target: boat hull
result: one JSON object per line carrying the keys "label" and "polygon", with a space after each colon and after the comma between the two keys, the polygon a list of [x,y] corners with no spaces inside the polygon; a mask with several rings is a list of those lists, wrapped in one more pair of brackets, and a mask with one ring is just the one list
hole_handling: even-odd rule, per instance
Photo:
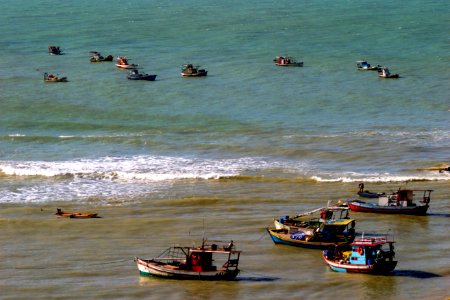
{"label": "boat hull", "polygon": [[158,75],[141,75],[137,76],[129,75],[126,77],[130,80],[140,80],[151,81],[155,81],[155,80],[157,76]]}
{"label": "boat hull", "polygon": [[172,266],[166,264],[162,264],[157,262],[153,260],[147,260],[141,259],[136,257],[135,259],[140,275],[145,276],[153,276],[170,279],[195,280],[234,280],[240,272],[238,269],[234,270],[227,270],[225,269],[209,271],[199,271],[181,270]]}
{"label": "boat hull", "polygon": [[184,77],[198,77],[207,76],[208,71],[199,71],[196,73],[187,73],[183,72],[180,74]]}
{"label": "boat hull", "polygon": [[419,215],[426,215],[429,205],[415,206],[382,206],[371,203],[361,202],[350,202],[348,205],[351,210],[357,212],[383,213],[386,214],[398,214]]}
{"label": "boat hull", "polygon": [[127,65],[115,64],[117,68],[124,69],[137,69],[138,67],[138,65],[133,64]]}
{"label": "boat hull", "polygon": [[281,230],[275,230],[267,228],[268,233],[275,244],[280,244],[298,247],[313,249],[327,249],[328,247],[336,245],[343,246],[348,244],[347,242],[325,241],[314,241],[298,240],[290,238],[290,233],[285,233]]}
{"label": "boat hull", "polygon": [[303,67],[303,62],[298,62],[294,63],[283,64],[279,63],[275,63],[275,65],[282,67]]}
{"label": "boat hull", "polygon": [[395,268],[397,264],[397,261],[385,261],[381,263],[377,264],[370,264],[366,265],[358,264],[345,264],[335,261],[328,260],[325,254],[321,253],[323,258],[328,265],[333,271],[347,273],[355,273],[378,274],[384,274],[392,272]]}

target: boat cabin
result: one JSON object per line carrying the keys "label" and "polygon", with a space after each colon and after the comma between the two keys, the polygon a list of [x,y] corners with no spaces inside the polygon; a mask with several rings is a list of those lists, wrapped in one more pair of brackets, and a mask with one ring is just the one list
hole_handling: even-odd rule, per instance
{"label": "boat cabin", "polygon": [[392,195],[389,196],[379,197],[378,202],[378,206],[398,206],[405,207],[418,206],[414,201],[415,192],[423,193],[420,203],[427,205],[430,201],[430,197],[432,190],[418,190],[400,189]]}
{"label": "boat cabin", "polygon": [[341,260],[341,263],[360,265],[371,265],[384,260],[389,261],[393,261],[395,254],[393,245],[394,241],[389,240],[385,237],[370,237],[368,238],[358,238],[350,245],[352,250],[342,251],[340,248],[332,249],[332,252],[328,251],[327,255],[328,259]]}
{"label": "boat cabin", "polygon": [[351,219],[342,219],[338,220],[332,220],[326,221],[320,225],[320,226],[317,230],[316,235],[319,239],[327,242],[328,241],[348,240],[352,241],[355,236],[355,220]]}

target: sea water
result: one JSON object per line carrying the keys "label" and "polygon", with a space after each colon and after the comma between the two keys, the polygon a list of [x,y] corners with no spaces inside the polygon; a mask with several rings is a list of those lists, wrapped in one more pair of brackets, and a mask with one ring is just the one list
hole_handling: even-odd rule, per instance
{"label": "sea water", "polygon": [[[219,284],[222,298],[330,298],[337,295],[361,298],[443,298],[448,296],[450,261],[441,255],[450,248],[447,231],[450,209],[448,200],[450,173],[427,169],[448,167],[450,159],[450,130],[448,18],[450,6],[446,1],[318,1],[166,1],[31,1],[2,1],[0,50],[0,224],[2,240],[1,297],[12,299],[35,297],[48,298],[214,298],[218,285],[190,282],[169,282],[140,278],[132,260],[134,256],[153,256],[169,244],[198,241],[204,231],[213,238],[233,239],[243,251],[241,281]],[[354,214],[359,231],[396,231],[399,264],[393,276],[384,277],[336,275],[327,269],[318,252],[274,246],[263,229],[276,217],[322,206],[328,201],[355,197],[358,183],[363,181],[370,190],[390,192],[402,187],[434,189],[428,217],[385,216]],[[155,82],[127,81],[127,71],[116,69],[113,62],[89,63],[89,50],[112,56],[126,55],[143,73],[158,74]],[[96,220],[58,220],[52,215],[58,206],[66,210],[95,211],[104,217]],[[356,71],[356,60],[387,66],[400,79],[380,79],[375,71]],[[208,69],[207,78],[181,78],[180,67],[187,62]],[[305,63],[303,68],[277,68],[272,61],[277,55],[290,55]],[[67,83],[43,83],[43,72],[69,77]],[[46,52],[49,45],[59,45],[64,55],[52,56]]]}

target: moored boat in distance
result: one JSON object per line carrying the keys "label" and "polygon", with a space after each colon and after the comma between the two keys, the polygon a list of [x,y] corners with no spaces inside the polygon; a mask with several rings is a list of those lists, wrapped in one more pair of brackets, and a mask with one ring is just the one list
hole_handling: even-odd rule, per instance
{"label": "moored boat in distance", "polygon": [[63,211],[59,208],[57,208],[57,212],[54,214],[59,217],[72,218],[83,218],[81,219],[90,218],[100,218],[97,213],[89,213],[71,212],[65,212]]}
{"label": "moored boat in distance", "polygon": [[50,55],[61,55],[63,54],[62,51],[61,51],[59,46],[48,46],[48,51]]}
{"label": "moored boat in distance", "polygon": [[[336,244],[342,246],[347,245],[352,242],[355,235],[355,220],[348,218],[348,207],[328,207],[317,209],[297,216],[293,218],[285,217],[274,221],[274,226],[266,229],[274,243],[306,248],[319,249],[325,249],[331,245]],[[315,212],[321,216],[314,216]]]}
{"label": "moored boat in distance", "polygon": [[276,56],[275,60],[274,58],[273,60],[277,66],[286,66],[299,67],[303,67],[303,62],[300,62],[298,61],[294,58],[290,56]]}
{"label": "moored boat in distance", "polygon": [[124,69],[135,69],[139,66],[136,64],[131,64],[127,61],[129,60],[127,57],[123,56],[118,56],[116,59],[116,64],[115,64],[117,68]]}
{"label": "moored boat in distance", "polygon": [[[392,195],[386,196],[382,196],[378,198],[378,202],[368,202],[356,200],[348,202],[348,206],[352,211],[359,212],[385,213],[394,214],[423,215],[425,215],[429,207],[431,192],[434,190],[404,189],[400,189]],[[420,203],[415,203],[414,200],[415,193],[422,193]]]}
{"label": "moored boat in distance", "polygon": [[381,78],[400,78],[399,74],[391,74],[388,68],[386,67],[380,67],[378,70],[378,76]]}
{"label": "moored boat in distance", "polygon": [[176,246],[168,248],[156,258],[148,259],[134,258],[141,275],[146,276],[150,275],[160,277],[174,279],[207,280],[234,280],[240,272],[238,267],[241,251],[236,250],[232,240],[228,245],[220,246],[216,244],[207,245],[204,240],[201,246],[197,247],[180,247]]}
{"label": "moored boat in distance", "polygon": [[375,66],[371,66],[367,61],[359,60],[361,61],[356,61],[357,69],[358,70],[369,70],[378,71],[381,66],[379,65]]}
{"label": "moored boat in distance", "polygon": [[100,54],[100,52],[96,51],[90,51],[91,55],[90,62],[100,62],[109,61],[113,61],[113,57],[112,55],[108,55],[105,57]]}
{"label": "moored boat in distance", "polygon": [[395,242],[386,236],[376,236],[372,237],[357,237],[350,245],[350,249],[331,246],[329,249],[322,252],[322,256],[325,261],[332,270],[337,272],[383,274],[391,272],[395,269],[397,263],[394,259],[395,255],[393,243]]}
{"label": "moored boat in distance", "polygon": [[198,77],[207,76],[208,71],[205,69],[200,69],[200,66],[195,66],[192,64],[183,64],[182,67],[181,76],[186,77]]}
{"label": "moored boat in distance", "polygon": [[133,70],[127,75],[127,79],[132,80],[139,80],[154,81],[157,75],[143,74],[138,72],[140,71],[137,70]]}
{"label": "moored boat in distance", "polygon": [[54,75],[50,73],[44,73],[44,82],[68,82],[67,77],[61,77]]}

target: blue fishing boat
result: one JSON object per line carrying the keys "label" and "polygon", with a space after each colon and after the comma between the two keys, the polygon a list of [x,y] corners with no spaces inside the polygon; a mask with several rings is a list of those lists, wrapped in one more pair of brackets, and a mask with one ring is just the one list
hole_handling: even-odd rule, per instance
{"label": "blue fishing boat", "polygon": [[355,238],[354,242],[350,245],[350,249],[346,249],[338,246],[329,248],[329,249],[322,252],[323,258],[332,270],[337,272],[360,273],[372,273],[379,274],[388,273],[394,270],[398,262],[394,260],[395,255],[393,241],[384,236],[385,237],[367,237]]}

